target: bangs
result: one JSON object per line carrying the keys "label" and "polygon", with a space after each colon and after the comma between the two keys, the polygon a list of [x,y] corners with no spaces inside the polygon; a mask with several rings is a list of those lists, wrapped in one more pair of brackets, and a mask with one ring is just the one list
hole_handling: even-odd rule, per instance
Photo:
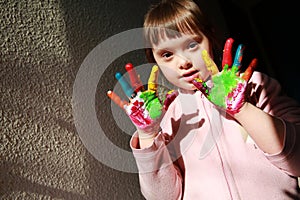
{"label": "bangs", "polygon": [[176,5],[176,10],[173,5],[173,7],[169,5],[170,6],[161,6],[160,9],[155,9],[155,12],[151,12],[151,15],[146,16],[146,19],[144,25],[144,34],[146,42],[153,45],[157,45],[160,40],[176,38],[182,36],[182,34],[194,34],[198,35],[202,34],[201,30],[203,25],[196,16],[198,16],[192,12],[182,5]]}

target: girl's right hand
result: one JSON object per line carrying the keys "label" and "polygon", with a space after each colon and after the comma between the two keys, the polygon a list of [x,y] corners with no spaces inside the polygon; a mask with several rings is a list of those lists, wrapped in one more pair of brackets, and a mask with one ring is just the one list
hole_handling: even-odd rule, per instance
{"label": "girl's right hand", "polygon": [[166,95],[166,99],[162,102],[158,97],[157,92],[157,84],[158,74],[159,70],[157,65],[153,66],[148,80],[147,89],[145,89],[134,69],[131,63],[129,63],[124,66],[129,74],[131,83],[131,87],[128,83],[124,77],[120,73],[116,73],[116,77],[120,83],[123,90],[129,99],[129,102],[123,100],[116,94],[112,91],[107,92],[108,97],[112,99],[118,106],[124,110],[131,120],[137,129],[140,138],[151,138],[155,135],[160,131],[160,123],[163,115],[172,101],[174,100],[177,95],[177,92],[170,92]]}

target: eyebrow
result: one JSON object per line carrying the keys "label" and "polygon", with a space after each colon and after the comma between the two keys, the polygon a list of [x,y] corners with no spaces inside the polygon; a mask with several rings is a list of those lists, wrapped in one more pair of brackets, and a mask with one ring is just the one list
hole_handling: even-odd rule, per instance
{"label": "eyebrow", "polygon": [[198,36],[200,35],[193,35],[193,37],[190,37],[194,40],[192,41],[196,41],[199,42],[197,41],[201,42],[203,40],[203,36],[202,35]]}
{"label": "eyebrow", "polygon": [[159,49],[151,48],[154,50],[152,50],[154,54],[161,56],[163,53],[167,52],[171,52],[171,50],[165,49]]}
{"label": "eyebrow", "polygon": [[[182,44],[186,45],[193,41],[200,42],[203,40],[203,36],[195,35],[188,37],[184,40],[183,39]],[[168,48],[169,47],[156,48],[152,47],[153,52],[155,52],[157,54],[162,54],[160,53],[167,51],[167,52],[171,52],[173,51]],[[155,46],[159,46],[160,42],[159,41],[158,45]]]}

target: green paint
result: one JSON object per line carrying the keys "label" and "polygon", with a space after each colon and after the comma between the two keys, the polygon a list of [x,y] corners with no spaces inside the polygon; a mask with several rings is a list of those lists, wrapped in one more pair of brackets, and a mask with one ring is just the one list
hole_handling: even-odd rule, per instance
{"label": "green paint", "polygon": [[236,75],[238,71],[238,69],[236,66],[232,66],[232,68],[228,70],[228,65],[225,65],[224,68],[221,73],[214,76],[212,78],[214,86],[211,90],[208,96],[208,99],[217,105],[221,107],[226,108],[226,98],[231,91],[236,87],[238,83],[241,79]]}
{"label": "green paint", "polygon": [[162,113],[162,109],[163,107],[161,103],[157,97],[156,94],[156,92],[152,91],[144,91],[140,96],[144,101],[146,109],[147,109],[151,118],[152,119],[156,119],[160,117]]}

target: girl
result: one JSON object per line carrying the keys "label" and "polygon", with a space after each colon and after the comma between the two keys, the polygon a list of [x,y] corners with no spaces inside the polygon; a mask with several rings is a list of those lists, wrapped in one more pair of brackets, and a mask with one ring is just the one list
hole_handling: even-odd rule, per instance
{"label": "girl", "polygon": [[[157,101],[157,66],[153,67],[146,90],[141,87],[132,92],[130,103],[118,103],[125,110],[137,129],[130,142],[131,147],[138,166],[141,190],[146,199],[247,199],[251,200],[268,199],[294,199],[300,194],[297,179],[300,174],[300,108],[297,102],[282,94],[281,89],[277,81],[259,72],[253,72],[254,65],[250,65],[250,74],[236,73],[240,66],[243,50],[241,45],[232,64],[231,59],[231,51],[233,40],[229,39],[225,45],[220,73],[210,58],[214,58],[217,47],[212,31],[199,8],[192,0],[166,0],[152,7],[146,15],[144,24],[146,41],[150,43],[152,48],[147,50],[147,55],[150,62],[156,63],[168,81],[178,88],[175,92],[169,94],[164,106]],[[227,83],[218,81],[229,72],[236,82],[230,93],[223,93]],[[109,91],[109,96],[117,102],[113,93]],[[132,67],[128,67],[128,72],[133,73]]]}

